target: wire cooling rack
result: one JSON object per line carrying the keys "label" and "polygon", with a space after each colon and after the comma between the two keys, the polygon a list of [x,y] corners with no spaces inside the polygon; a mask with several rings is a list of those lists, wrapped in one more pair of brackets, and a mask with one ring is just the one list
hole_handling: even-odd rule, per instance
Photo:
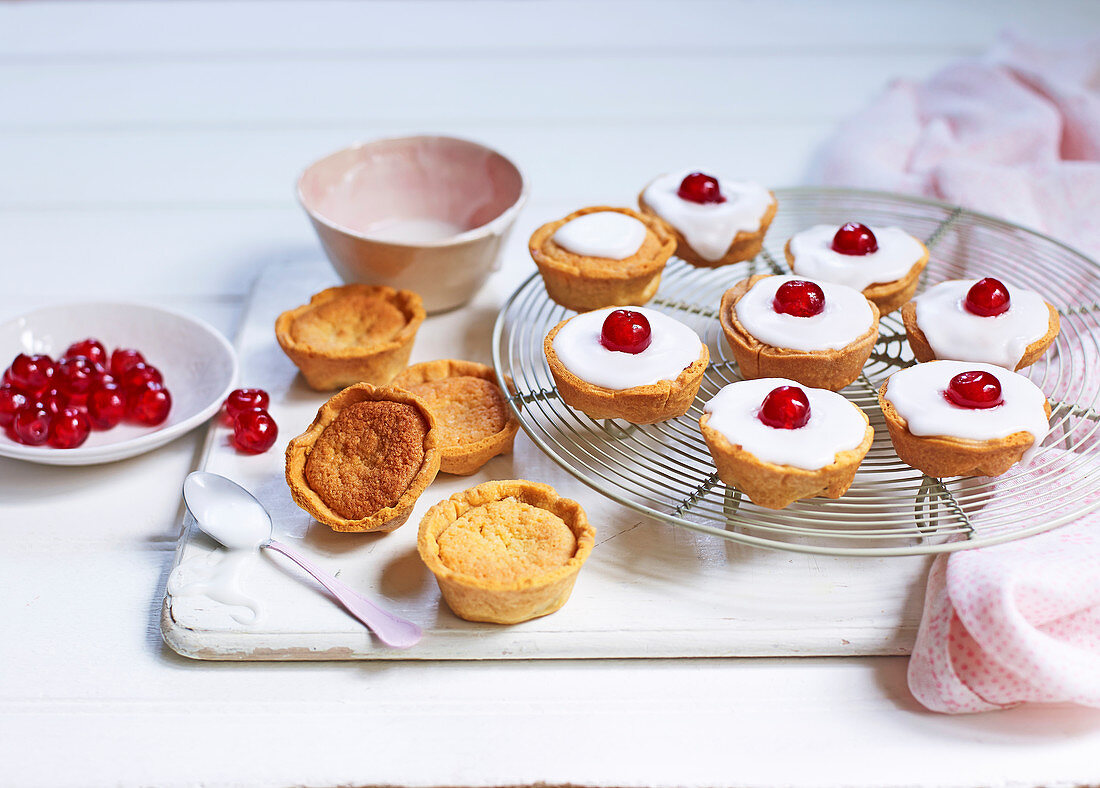
{"label": "wire cooling rack", "polygon": [[[520,286],[502,310],[494,330],[494,359],[498,374],[511,376],[516,390],[509,401],[529,437],[561,467],[605,496],[651,517],[737,542],[808,553],[881,556],[938,553],[1014,540],[1063,525],[1100,505],[1100,321],[1100,266],[1060,242],[1008,223],[941,203],[881,193],[848,190],[799,188],[775,191],[780,205],[761,254],[752,261],[714,269],[698,269],[674,258],[666,269],[657,296],[648,305],[691,325],[709,346],[712,359],[695,402],[685,417],[638,427],[620,420],[594,420],[561,402],[542,351],[543,338],[555,324],[573,314],[550,300],[537,273]],[[1029,467],[1016,466],[1001,477],[933,479],[901,462],[894,451],[876,398],[877,387],[893,372],[914,363],[898,311],[882,319],[877,344],[859,379],[840,393],[867,412],[876,436],[850,490],[841,499],[810,498],[778,511],[758,507],[719,479],[698,427],[703,405],[725,385],[741,378],[720,330],[717,312],[722,293],[736,282],[755,273],[789,273],[782,247],[792,234],[816,223],[841,224],[847,221],[900,226],[925,241],[932,253],[920,287],[955,278],[996,276],[1040,293],[1060,310],[1062,331],[1043,361],[1023,371],[1047,394],[1052,407],[1051,430]]]}

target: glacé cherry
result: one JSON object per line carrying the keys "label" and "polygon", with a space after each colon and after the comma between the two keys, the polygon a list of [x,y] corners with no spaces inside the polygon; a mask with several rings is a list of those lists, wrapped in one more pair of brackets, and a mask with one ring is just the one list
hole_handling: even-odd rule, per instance
{"label": "glac\u00e9 cherry", "polygon": [[90,425],[88,416],[80,409],[73,407],[67,407],[51,418],[49,425],[48,442],[52,447],[62,449],[68,449],[77,447],[84,443],[90,432]]}
{"label": "glac\u00e9 cherry", "polygon": [[773,302],[773,309],[778,313],[782,313],[798,317],[811,317],[821,313],[825,304],[825,296],[820,286],[813,282],[802,280],[790,280],[781,285],[777,290]]}
{"label": "glac\u00e9 cherry", "polygon": [[875,253],[878,249],[877,239],[872,231],[865,224],[849,222],[840,227],[834,236],[831,247],[837,253],[852,256],[860,256]]}
{"label": "glac\u00e9 cherry", "polygon": [[141,385],[127,390],[127,414],[129,418],[145,426],[155,426],[161,424],[167,417],[171,407],[171,396],[168,390],[159,383],[149,381]]}
{"label": "glac\u00e9 cherry", "polygon": [[21,408],[15,413],[11,429],[18,440],[27,445],[41,445],[47,442],[49,432],[50,414],[45,410],[28,405]]}
{"label": "glac\u00e9 cherry", "polygon": [[106,367],[108,361],[106,349],[100,341],[94,338],[87,338],[70,345],[63,355],[61,359],[79,356],[83,356],[94,362]]}
{"label": "glac\u00e9 cherry", "polygon": [[651,325],[645,315],[634,310],[616,309],[607,315],[603,323],[601,333],[601,343],[608,350],[633,354],[638,354],[648,348],[652,341]]}
{"label": "glac\u00e9 cherry", "polygon": [[972,409],[987,409],[1003,404],[1001,384],[995,375],[988,372],[974,370],[960,373],[952,377],[944,394],[945,398],[951,403],[963,408]]}
{"label": "glac\u00e9 cherry", "polygon": [[1005,284],[995,278],[987,277],[978,281],[970,288],[964,301],[965,308],[971,313],[985,317],[1000,315],[1009,310],[1011,304],[1010,294]]}
{"label": "glac\u00e9 cherry", "polygon": [[809,401],[804,391],[796,386],[781,386],[774,389],[764,398],[757,418],[767,426],[779,429],[796,429],[805,426],[811,415]]}
{"label": "glac\u00e9 cherry", "polygon": [[155,367],[144,362],[137,362],[129,367],[118,379],[118,383],[123,389],[128,391],[139,388],[148,383],[163,384],[163,378],[159,370]]}
{"label": "glac\u00e9 cherry", "polygon": [[0,428],[6,428],[11,426],[17,411],[28,404],[28,396],[10,384],[2,384],[0,388]]}
{"label": "glac\u00e9 cherry", "polygon": [[48,388],[52,377],[55,373],[55,366],[51,358],[46,355],[36,354],[30,355],[21,353],[15,357],[9,369],[9,377],[12,384],[17,388],[29,394],[34,395],[40,393]]}
{"label": "glac\u00e9 cherry", "polygon": [[224,404],[228,416],[230,420],[234,419],[239,412],[256,408],[266,410],[270,403],[270,398],[267,392],[262,389],[254,388],[241,388],[233,391],[229,394]]}
{"label": "glac\u00e9 cherry", "polygon": [[68,395],[78,403],[82,401],[92,387],[98,382],[105,371],[101,365],[84,356],[73,356],[62,359],[57,365],[55,374],[57,387]]}
{"label": "glac\u00e9 cherry", "polygon": [[119,378],[128,370],[137,363],[145,363],[145,358],[140,352],[134,349],[122,348],[117,348],[112,354],[110,360],[109,370],[112,376]]}
{"label": "glac\u00e9 cherry", "polygon": [[677,192],[678,196],[684,200],[699,204],[723,203],[727,200],[721,193],[718,181],[712,176],[697,171],[686,176],[682,181]]}
{"label": "glac\u00e9 cherry", "polygon": [[89,421],[94,428],[101,430],[109,429],[120,423],[127,413],[127,404],[124,392],[116,383],[102,383],[92,388],[87,399],[87,405]]}
{"label": "glac\u00e9 cherry", "polygon": [[278,429],[275,421],[266,410],[259,408],[253,408],[238,412],[234,419],[233,425],[235,445],[241,450],[250,453],[261,453],[266,451],[276,442],[278,435]]}

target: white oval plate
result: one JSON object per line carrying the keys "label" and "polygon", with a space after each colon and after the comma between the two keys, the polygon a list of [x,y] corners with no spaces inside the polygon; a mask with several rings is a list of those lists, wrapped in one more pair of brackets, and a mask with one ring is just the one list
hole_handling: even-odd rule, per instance
{"label": "white oval plate", "polygon": [[0,369],[7,367],[18,353],[47,353],[56,359],[72,343],[91,336],[103,342],[109,353],[117,347],[137,348],[162,373],[173,400],[168,419],[156,428],[123,423],[108,431],[93,431],[82,447],[61,450],[46,446],[25,446],[0,433],[0,456],[53,465],[86,465],[118,461],[157,448],[202,424],[217,413],[237,378],[237,359],[233,348],[221,334],[204,322],[182,313],[134,303],[78,303],[44,307],[0,324]]}

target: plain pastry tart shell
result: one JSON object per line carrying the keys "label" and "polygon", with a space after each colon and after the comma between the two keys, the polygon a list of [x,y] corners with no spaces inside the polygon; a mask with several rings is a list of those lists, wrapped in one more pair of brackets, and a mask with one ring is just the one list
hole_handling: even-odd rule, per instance
{"label": "plain pastry tart shell", "polygon": [[[578,313],[609,306],[644,305],[655,295],[666,263],[676,249],[677,242],[670,227],[658,217],[623,208],[596,206],[580,209],[559,220],[542,225],[532,235],[529,242],[530,253],[541,274],[548,296],[557,303]],[[630,257],[621,260],[577,255],[558,245],[552,238],[559,228],[578,217],[598,212],[613,212],[630,216],[646,226],[646,237],[638,251]]]}
{"label": "plain pastry tart shell", "polygon": [[810,387],[839,391],[854,381],[860,374],[877,340],[879,315],[877,306],[869,300],[873,315],[871,325],[865,333],[844,347],[837,350],[806,351],[777,347],[763,343],[750,334],[739,320],[735,311],[736,303],[757,283],[770,275],[755,275],[738,282],[723,294],[719,316],[722,329],[743,378],[750,379],[769,377],[788,378]]}
{"label": "plain pastry tart shell", "polygon": [[[520,423],[507,402],[507,394],[501,391],[493,366],[463,360],[445,359],[416,364],[401,372],[392,382],[392,386],[408,390],[423,401],[433,411],[441,454],[440,471],[464,476],[474,473],[495,456],[511,453]],[[514,390],[509,379],[509,388]]]}
{"label": "plain pastry tart shell", "polygon": [[[676,240],[676,256],[696,267],[713,268],[753,259],[762,251],[764,238],[777,211],[778,204],[773,192],[768,192],[771,196],[771,203],[763,215],[758,229],[751,231],[739,231],[734,237],[727,251],[721,258],[714,260],[707,260],[696,252],[680,231],[670,224],[669,227]],[[660,219],[660,215],[645,202],[644,189],[638,196],[639,207],[643,213]]]}
{"label": "plain pastry tart shell", "polygon": [[873,442],[874,433],[865,414],[859,410],[867,424],[863,441],[854,449],[838,452],[831,464],[815,470],[810,470],[763,461],[708,425],[711,413],[705,413],[700,419],[700,429],[716,466],[721,481],[742,491],[757,505],[771,509],[782,509],[797,500],[821,496],[834,499],[841,497],[850,487],[860,464]]}
{"label": "plain pastry tart shell", "polygon": [[310,427],[287,445],[285,476],[294,502],[318,520],[336,531],[349,532],[392,531],[406,522],[419,496],[431,484],[439,470],[442,452],[437,444],[434,417],[421,400],[406,391],[360,383],[342,390],[322,405]]}
{"label": "plain pastry tart shell", "polygon": [[[929,261],[929,251],[923,243],[914,238],[924,249],[923,255],[918,259],[904,276],[895,280],[873,283],[862,290],[863,295],[876,305],[882,317],[902,307],[905,303],[913,298],[919,283],[920,276]],[[789,266],[794,270],[795,261],[790,249],[790,239],[785,246],[785,255]]]}
{"label": "plain pastry tart shell", "polygon": [[383,286],[351,284],[326,289],[312,296],[309,303],[283,313],[275,321],[276,338],[286,354],[299,369],[309,386],[315,390],[326,391],[361,382],[382,385],[389,383],[407,365],[417,331],[426,316],[420,296],[414,292]]}
{"label": "plain pastry tart shell", "polygon": [[[435,576],[445,602],[457,616],[471,621],[511,624],[546,615],[559,609],[568,600],[579,570],[592,551],[595,533],[579,503],[559,496],[550,485],[523,480],[490,481],[451,496],[432,507],[420,522],[417,545],[421,558]],[[464,520],[463,533],[450,543],[448,529],[458,529]],[[529,565],[516,567],[511,561],[514,553]],[[541,563],[531,557],[546,556]]]}
{"label": "plain pastry tart shell", "polygon": [[[907,422],[886,398],[888,379],[878,390],[878,398],[896,454],[905,463],[931,477],[940,478],[959,476],[999,476],[1020,461],[1025,453],[1034,444],[1034,436],[1025,431],[1013,433],[1003,438],[982,441],[944,436],[916,436],[909,431]],[[1052,411],[1047,401],[1044,406],[1048,420]]]}
{"label": "plain pastry tart shell", "polygon": [[563,365],[553,347],[554,338],[568,320],[557,323],[544,340],[544,353],[561,399],[569,406],[580,410],[593,419],[622,419],[638,425],[655,423],[685,415],[696,397],[709,362],[709,351],[706,345],[700,342],[700,354],[697,360],[681,371],[675,380],[663,380],[653,384],[617,390],[597,386],[578,377]]}
{"label": "plain pastry tart shell", "polygon": [[[915,301],[909,301],[903,305],[901,314],[908,341],[917,361],[922,363],[938,359],[928,341],[926,336],[917,323]],[[1046,303],[1049,314],[1048,329],[1045,335],[1027,346],[1021,359],[1014,369],[1019,370],[1032,365],[1048,350],[1060,332],[1060,319],[1057,309],[1050,304]]]}

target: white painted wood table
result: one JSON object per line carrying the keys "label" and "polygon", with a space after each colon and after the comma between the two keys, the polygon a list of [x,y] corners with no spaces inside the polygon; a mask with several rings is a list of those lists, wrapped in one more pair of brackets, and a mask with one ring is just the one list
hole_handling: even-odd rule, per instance
{"label": "white painted wood table", "polygon": [[[528,175],[533,191],[492,288],[505,293],[532,270],[523,243],[532,228],[583,203],[625,203],[652,172],[698,161],[777,185],[797,184],[816,142],[892,76],[924,76],[949,60],[982,51],[1005,23],[1047,37],[1098,30],[1100,6],[1090,2],[842,2],[618,3],[552,2],[0,3],[0,320],[40,304],[84,298],[127,297],[187,310],[233,335],[249,284],[269,263],[320,260],[321,251],[291,195],[295,174],[310,159],[356,139],[429,130],[478,138],[513,155]],[[1074,785],[1100,782],[1100,712],[1065,706],[1031,707],[964,719],[922,712],[906,691],[904,658],[604,660],[231,664],[189,661],[161,642],[157,616],[177,536],[180,482],[198,460],[201,430],[143,457],[100,467],[67,470],[0,460],[0,785],[494,785],[542,782],[596,785]],[[791,554],[792,571],[820,572],[822,559]]]}

